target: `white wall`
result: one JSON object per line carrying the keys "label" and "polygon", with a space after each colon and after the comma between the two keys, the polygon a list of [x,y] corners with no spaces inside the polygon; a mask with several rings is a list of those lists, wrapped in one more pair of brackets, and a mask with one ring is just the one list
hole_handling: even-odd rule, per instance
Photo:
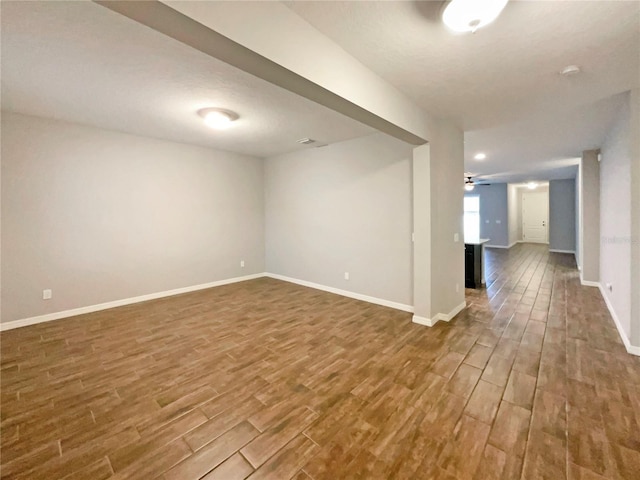
{"label": "white wall", "polygon": [[515,213],[516,221],[516,241],[520,243],[523,239],[523,228],[522,222],[523,224],[522,213],[522,198],[523,188],[517,186],[516,193],[516,215]]}
{"label": "white wall", "polygon": [[549,185],[549,248],[550,250],[574,253],[576,241],[575,236],[575,224],[576,220],[575,209],[575,179],[566,179],[562,180],[550,180]]}
{"label": "white wall", "polygon": [[[404,143],[382,134],[371,136],[269,158],[265,162],[266,260],[266,270],[271,273],[407,305],[413,305],[412,290],[412,223],[411,168],[412,148]],[[350,280],[344,280],[344,272],[349,272]]]}
{"label": "white wall", "polygon": [[630,341],[636,354],[640,355],[640,88],[635,88],[629,93],[630,111],[630,123],[629,132],[631,171],[631,260],[630,264],[631,272],[631,288]]}
{"label": "white wall", "polygon": [[[430,160],[431,242],[431,319],[440,315],[447,317],[465,302],[464,287],[464,265],[463,212],[464,190],[461,183],[464,173],[464,147],[463,132],[453,124],[445,121],[441,121],[434,125],[432,139],[430,143]],[[457,233],[459,241],[453,241]]]}
{"label": "white wall", "polygon": [[[263,164],[260,159],[198,147],[130,135],[62,122],[2,112],[2,322],[9,321],[256,273],[264,271],[264,248]],[[42,301],[42,289],[53,289],[53,299]],[[241,259],[245,259],[245,268],[238,267]]]}
{"label": "white wall", "polygon": [[518,212],[520,211],[520,207],[518,191],[518,186],[509,183],[507,187],[508,195],[508,242],[510,247],[521,239],[518,234],[519,231],[518,226]]}
{"label": "white wall", "polygon": [[[625,102],[601,149],[600,176],[600,253],[599,265],[601,284],[604,288],[603,293],[612,306],[626,335],[630,338],[631,264],[631,191],[630,176],[631,172],[630,127],[630,114],[629,103]],[[613,287],[611,291],[607,288],[609,284]]]}
{"label": "white wall", "polygon": [[582,233],[581,226],[581,213],[582,205],[581,182],[581,166],[579,165],[575,180],[574,188],[576,193],[575,198],[575,257],[578,270],[582,269],[581,257],[582,253],[581,248],[581,237]]}

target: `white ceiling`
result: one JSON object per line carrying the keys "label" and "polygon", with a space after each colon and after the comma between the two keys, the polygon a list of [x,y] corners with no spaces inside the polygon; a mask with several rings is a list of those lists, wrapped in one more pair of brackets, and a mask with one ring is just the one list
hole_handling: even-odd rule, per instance
{"label": "white ceiling", "polygon": [[[582,150],[600,146],[621,98],[610,98],[640,84],[640,1],[523,1],[511,0],[495,22],[473,34],[452,34],[440,21],[442,2],[399,1],[312,1],[284,2],[294,11],[364,64],[413,99],[426,111],[437,116],[454,119],[465,131],[466,169],[498,179],[523,180],[527,177],[551,178],[573,175],[574,169],[566,169],[568,159],[579,156]],[[561,77],[558,72],[571,63],[581,66],[584,72],[574,77]],[[489,157],[482,163],[471,160],[477,151],[485,151]]]}
{"label": "white ceiling", "polygon": [[[474,34],[451,34],[440,21],[442,2],[322,1],[286,2],[290,8],[432,114],[453,119],[465,129],[466,170],[496,182],[573,177],[575,160],[582,150],[599,147],[623,99],[619,94],[640,84],[640,1],[526,1],[511,0],[500,17],[492,24]],[[265,157],[302,148],[294,141],[309,136],[327,144],[373,133],[373,129],[239,70],[91,2],[5,2],[0,2],[2,46],[2,109],[87,124],[105,128]],[[217,106],[237,111],[241,117],[232,129],[220,133],[206,127],[195,112],[206,106]],[[556,73],[568,64],[580,64],[584,73],[568,79]],[[489,156],[483,163],[471,159],[480,150]]]}
{"label": "white ceiling", "polygon": [[[1,6],[1,24],[2,110],[76,122],[114,130],[264,157],[309,147],[296,144],[297,138],[310,137],[324,143],[332,143],[373,133],[372,129],[335,112],[250,75],[91,2],[16,2],[2,1]],[[206,127],[195,112],[210,105],[236,111],[241,117],[230,129],[220,132]]]}
{"label": "white ceiling", "polygon": [[[533,180],[570,178],[575,177],[580,154],[583,150],[599,148],[625,99],[626,94],[622,93],[588,105],[551,115],[537,114],[521,120],[489,129],[465,132],[465,141],[466,170],[474,175],[495,181],[516,182]],[[487,154],[487,160],[477,161],[472,158],[477,151]]]}

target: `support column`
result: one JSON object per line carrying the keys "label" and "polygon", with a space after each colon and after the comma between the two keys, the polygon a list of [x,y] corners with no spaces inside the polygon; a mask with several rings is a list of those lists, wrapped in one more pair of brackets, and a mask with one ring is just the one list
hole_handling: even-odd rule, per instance
{"label": "support column", "polygon": [[426,144],[413,149],[413,267],[414,311],[413,322],[432,327],[431,314],[431,272],[432,268],[431,261],[431,199],[430,176],[430,145]]}
{"label": "support column", "polygon": [[640,89],[636,88],[630,91],[630,157],[631,163],[630,167],[631,179],[631,231],[631,266],[631,276],[630,283],[631,287],[630,322],[630,342],[634,353],[640,356]]}
{"label": "support column", "polygon": [[439,121],[430,126],[433,136],[430,144],[415,148],[413,162],[414,236],[414,322],[430,326],[440,320],[449,321],[465,307],[464,284],[463,193],[464,155],[463,132],[450,122]]}
{"label": "support column", "polygon": [[600,178],[598,156],[599,150],[589,150],[583,152],[581,161],[580,176],[581,185],[580,192],[582,198],[580,216],[581,223],[580,236],[582,269],[581,274],[582,285],[597,286],[600,278],[599,272],[600,250]]}

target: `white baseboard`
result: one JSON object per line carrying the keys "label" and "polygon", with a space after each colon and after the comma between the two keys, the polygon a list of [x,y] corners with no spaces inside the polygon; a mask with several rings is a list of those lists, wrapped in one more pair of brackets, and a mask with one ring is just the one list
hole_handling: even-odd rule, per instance
{"label": "white baseboard", "polygon": [[436,314],[432,318],[428,318],[414,315],[411,322],[431,327],[435,325],[439,321],[443,321],[448,322],[452,319],[461,311],[466,307],[466,301],[464,301],[457,306],[447,314],[441,313]]}
{"label": "white baseboard", "polygon": [[523,243],[522,241],[515,241],[513,242],[507,246],[503,245],[492,245],[486,244],[485,247],[493,248],[508,249],[509,249],[516,245],[516,244]]}
{"label": "white baseboard", "polygon": [[631,345],[630,344],[627,348],[627,352],[630,354],[637,356],[640,356],[640,347]]}
{"label": "white baseboard", "polygon": [[290,277],[277,274],[265,273],[265,276],[271,278],[288,282],[324,291],[359,300],[411,313],[414,311],[413,306],[374,297],[340,289]]}
{"label": "white baseboard", "polygon": [[630,345],[626,347],[628,353],[636,356],[640,356],[640,347],[638,346]]}
{"label": "white baseboard", "polygon": [[412,322],[418,324],[430,327],[434,326],[437,322],[438,320],[437,319],[433,320],[429,318],[413,315],[412,320]]}
{"label": "white baseboard", "polygon": [[601,283],[598,283],[598,287],[599,289],[611,316],[613,319],[619,334],[628,353],[633,355],[640,356],[640,347],[631,345],[630,339],[628,338],[614,309],[612,304],[610,302],[605,293],[605,290]]}
{"label": "white baseboard", "polygon": [[574,250],[569,250],[553,249],[549,249],[549,252],[556,253],[563,253],[576,255]]}
{"label": "white baseboard", "polygon": [[[265,272],[192,286],[186,287],[108,302],[17,320],[4,323],[0,323],[0,331],[8,330],[94,312],[108,309],[176,295],[254,279],[262,277],[268,277],[320,290],[411,313],[415,310],[413,306],[340,289],[289,277]],[[449,321],[462,310],[466,307],[466,302],[463,302],[448,313],[438,313],[433,318],[428,319],[414,315],[413,322],[431,326],[440,321]]]}
{"label": "white baseboard", "polygon": [[580,274],[580,279],[581,285],[585,286],[596,287],[600,288],[600,283],[595,281],[591,281],[585,280],[583,278],[582,271]]}
{"label": "white baseboard", "polygon": [[161,298],[210,288],[254,279],[265,276],[264,272],[250,275],[221,280],[207,283],[139,296],[72,309],[8,322],[0,323],[0,331],[4,331],[36,324],[70,317],[137,303]]}

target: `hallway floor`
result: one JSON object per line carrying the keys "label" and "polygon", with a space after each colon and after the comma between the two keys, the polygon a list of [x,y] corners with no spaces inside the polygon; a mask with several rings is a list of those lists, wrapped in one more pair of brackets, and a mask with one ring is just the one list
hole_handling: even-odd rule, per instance
{"label": "hallway floor", "polygon": [[468,307],[450,322],[430,328],[412,324],[410,314],[271,279],[264,278],[8,331],[1,334],[1,477],[15,479],[233,479],[316,480],[357,479],[631,479],[640,473],[640,359],[626,353],[598,290],[580,285],[572,256],[548,253],[546,246],[519,245],[507,251],[487,250],[487,290],[467,290]]}

